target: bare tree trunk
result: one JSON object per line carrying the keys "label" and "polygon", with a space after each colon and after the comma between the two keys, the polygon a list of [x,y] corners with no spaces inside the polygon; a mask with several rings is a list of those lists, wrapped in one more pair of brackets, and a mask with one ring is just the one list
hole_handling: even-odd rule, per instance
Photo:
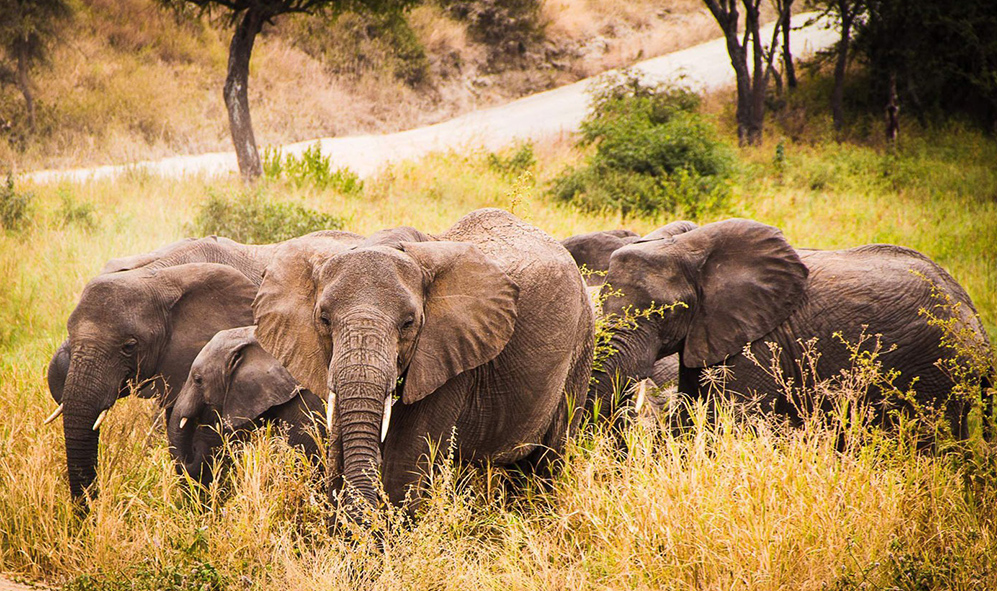
{"label": "bare tree trunk", "polygon": [[792,57],[790,41],[791,15],[791,11],[793,0],[784,0],[783,4],[782,25],[782,54],[787,87],[791,90],[796,88],[798,83]]}
{"label": "bare tree trunk", "polygon": [[28,52],[27,39],[19,40],[15,42],[17,58],[17,62],[16,83],[25,100],[28,117],[29,128],[32,134],[36,129],[36,123],[35,104],[28,73]]}
{"label": "bare tree trunk", "polygon": [[834,85],[831,100],[832,114],[834,126],[837,131],[841,131],[844,124],[843,101],[844,84],[850,41],[850,31],[854,15],[849,12],[845,2],[840,2],[841,34],[834,72]]}
{"label": "bare tree trunk", "polygon": [[762,140],[764,120],[765,96],[767,82],[764,51],[760,37],[759,8],[760,0],[750,0],[745,2],[746,14],[746,34],[750,34],[752,41],[753,75],[751,94],[751,110],[750,123],[748,129],[748,143],[752,145],[759,145]]}
{"label": "bare tree trunk", "polygon": [[250,181],[262,175],[262,167],[251,122],[248,99],[248,80],[250,59],[256,36],[261,30],[265,20],[264,14],[249,8],[242,17],[237,26],[230,45],[227,75],[224,87],[224,99],[229,116],[230,130],[238,161],[240,172],[245,180]]}
{"label": "bare tree trunk", "polygon": [[888,101],[886,109],[886,139],[889,146],[894,147],[897,141],[899,133],[899,123],[898,119],[899,105],[896,82],[896,73],[891,71],[889,75],[888,92]]}

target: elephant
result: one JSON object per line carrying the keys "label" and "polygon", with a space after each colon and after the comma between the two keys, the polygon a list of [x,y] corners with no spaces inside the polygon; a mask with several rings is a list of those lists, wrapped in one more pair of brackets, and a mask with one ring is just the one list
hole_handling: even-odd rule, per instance
{"label": "elephant", "polygon": [[643,237],[632,231],[624,229],[591,232],[572,236],[560,242],[567,249],[580,269],[584,267],[589,272],[585,278],[589,287],[603,286],[612,253],[623,246],[640,241],[659,239],[665,236],[672,236],[695,228],[697,224],[687,221],[677,221],[668,224]]}
{"label": "elephant", "polygon": [[[514,464],[545,473],[581,419],[591,371],[594,343],[594,318],[580,274],[567,251],[548,235],[501,209],[483,209],[468,213],[442,234],[419,241],[382,240],[335,252],[318,252],[306,242],[290,243],[276,252],[254,303],[257,339],[308,390],[328,393],[330,497],[355,522],[366,508],[377,507],[379,483],[390,502],[399,506],[412,491],[411,511],[418,505],[432,445],[452,446],[460,461]],[[346,485],[357,494],[339,494]]]}
{"label": "elephant", "polygon": [[[900,371],[894,385],[902,391],[913,388],[920,403],[937,403],[948,398],[954,383],[935,362],[956,355],[942,344],[943,331],[918,312],[938,303],[936,293],[950,297],[955,320],[988,346],[987,336],[968,294],[946,271],[919,252],[901,246],[875,244],[840,250],[795,250],[777,228],[749,220],[733,219],[705,225],[681,234],[631,244],[613,252],[606,282],[613,290],[604,303],[604,313],[622,315],[630,310],[651,310],[664,304],[682,303],[672,309],[658,309],[617,330],[611,338],[614,353],[596,373],[590,399],[608,401],[617,380],[646,378],[657,358],[679,353],[679,391],[696,397],[706,396],[705,371],[723,365],[727,393],[742,401],[758,395],[775,411],[798,421],[797,409],[781,390],[768,362],[774,359],[784,377],[798,387],[820,380],[834,379],[852,366],[852,354],[840,339],[857,346],[868,336],[880,335],[882,349],[878,354],[884,370]],[[798,364],[808,340],[815,339],[819,357],[814,375],[807,375]],[[956,434],[963,428],[964,407],[957,403],[949,405],[948,417]],[[873,387],[868,396],[883,398]]]}
{"label": "elephant", "polygon": [[222,443],[221,435],[228,433],[241,437],[265,423],[274,423],[285,429],[288,443],[301,448],[311,458],[317,458],[319,451],[314,435],[325,437],[324,411],[326,402],[298,384],[278,361],[261,347],[255,336],[255,326],[248,326],[220,331],[201,350],[193,362],[187,379],[177,398],[167,429],[171,450],[178,468],[205,486],[213,477],[209,466]]}
{"label": "elephant", "polygon": [[[66,444],[70,491],[74,499],[82,499],[96,476],[99,429],[114,401],[134,390],[140,397],[157,397],[169,416],[175,397],[187,379],[188,368],[199,351],[217,331],[253,324],[251,304],[276,245],[248,246],[224,238],[211,237],[175,243],[153,253],[110,261],[104,271],[87,284],[67,324],[69,338],[55,353],[48,369],[49,389],[59,405],[47,422],[62,414]],[[315,238],[359,242],[361,236],[340,232],[322,232]]]}

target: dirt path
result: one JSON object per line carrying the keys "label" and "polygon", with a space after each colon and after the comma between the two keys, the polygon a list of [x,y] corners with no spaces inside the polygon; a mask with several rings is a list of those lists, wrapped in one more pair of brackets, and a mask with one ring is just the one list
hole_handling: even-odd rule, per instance
{"label": "dirt path", "polygon": [[[336,166],[348,166],[362,176],[369,176],[386,164],[420,157],[431,152],[457,148],[480,148],[495,150],[519,140],[532,140],[566,131],[575,131],[587,112],[589,79],[527,97],[496,107],[475,111],[442,123],[392,134],[337,137],[295,143],[283,147],[283,152],[298,154],[318,141],[324,154],[330,155]],[[734,77],[724,40],[720,38],[694,47],[637,63],[633,67],[653,79],[666,80],[682,76],[696,89],[709,91],[733,85]],[[130,170],[141,169],[172,178],[195,174],[218,175],[237,172],[237,164],[234,152],[174,157],[128,164],[64,170],[46,170],[25,174],[23,178],[38,183],[68,180],[77,182],[115,177]],[[837,39],[837,33],[822,20],[792,32],[792,50],[795,57],[802,58],[832,45]],[[798,27],[814,17],[815,13],[795,15],[793,19]],[[771,38],[771,25],[763,27],[762,39]]]}
{"label": "dirt path", "polygon": [[50,589],[47,587],[26,585],[24,584],[14,582],[0,575],[0,591],[32,591],[45,590]]}

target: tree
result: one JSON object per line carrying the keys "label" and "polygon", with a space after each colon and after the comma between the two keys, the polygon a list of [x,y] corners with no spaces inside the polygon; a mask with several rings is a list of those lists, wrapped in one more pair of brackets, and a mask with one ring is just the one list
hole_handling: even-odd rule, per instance
{"label": "tree", "polygon": [[223,90],[223,95],[229,118],[230,130],[241,174],[245,180],[252,180],[262,175],[262,166],[252,126],[248,98],[249,65],[256,38],[266,24],[272,24],[278,16],[296,13],[313,14],[325,11],[367,10],[378,11],[400,10],[412,3],[412,0],[161,0],[169,5],[193,4],[209,15],[214,9],[227,9],[228,22],[236,27],[230,44],[226,78]]}
{"label": "tree", "polygon": [[780,24],[782,36],[782,55],[787,84],[788,89],[795,89],[798,84],[790,46],[791,20],[792,7],[794,0],[773,0],[773,4],[776,9],[780,19]]}
{"label": "tree", "polygon": [[836,48],[834,71],[834,82],[831,98],[831,106],[833,121],[836,130],[840,131],[844,124],[844,111],[843,106],[845,77],[853,31],[858,19],[866,13],[867,8],[865,0],[811,0],[810,5],[819,9],[825,14],[837,21],[840,32],[840,38]]}
{"label": "tree", "polygon": [[[755,145],[761,142],[764,118],[765,93],[773,55],[772,49],[781,29],[781,18],[776,24],[769,50],[765,49],[760,38],[760,10],[761,0],[704,0],[723,32],[736,79],[737,97],[736,117],[738,125],[739,145]],[[743,37],[739,37],[739,4],[744,7],[745,19]],[[748,65],[748,51],[750,45],[752,59],[752,69]]]}
{"label": "tree", "polygon": [[36,111],[30,72],[35,65],[46,61],[48,54],[48,46],[55,38],[61,24],[73,14],[67,0],[0,0],[0,46],[4,59],[0,64],[0,82],[13,81],[23,95],[25,102],[29,129],[33,133],[36,128]]}

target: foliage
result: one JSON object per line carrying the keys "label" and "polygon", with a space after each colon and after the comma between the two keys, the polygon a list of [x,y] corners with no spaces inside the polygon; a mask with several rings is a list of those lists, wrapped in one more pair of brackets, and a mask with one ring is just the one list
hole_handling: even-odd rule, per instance
{"label": "foliage", "polygon": [[395,11],[373,13],[365,11],[338,15],[319,15],[313,18],[297,19],[289,26],[294,44],[313,57],[320,60],[332,72],[349,76],[356,79],[368,73],[387,69],[398,79],[411,86],[416,86],[428,80],[430,63],[424,48],[401,12]]}
{"label": "foliage", "polygon": [[536,164],[532,143],[527,142],[523,144],[513,152],[507,156],[492,152],[488,154],[488,165],[490,169],[502,175],[515,177],[533,168]]}
{"label": "foliage", "polygon": [[[833,421],[813,421],[799,430],[760,420],[739,420],[735,411],[680,399],[693,423],[673,432],[648,421],[626,428],[627,458],[620,454],[618,440],[595,427],[571,441],[558,476],[532,487],[511,486],[495,466],[440,473],[418,518],[398,526],[391,513],[379,535],[330,536],[320,468],[311,467],[300,453],[264,433],[228,452],[229,471],[201,497],[178,478],[165,439],[153,426],[158,406],[129,396],[116,403],[102,428],[100,494],[86,517],[75,512],[67,491],[62,429],[41,422],[55,407],[42,379],[81,289],[109,258],[148,251],[191,234],[184,221],[195,215],[209,190],[221,196],[243,191],[235,179],[130,177],[74,185],[74,199],[99,205],[101,224],[92,231],[78,226],[37,225],[26,236],[0,236],[0,414],[19,419],[0,423],[0,571],[56,587],[84,573],[95,587],[133,579],[135,587],[157,580],[159,571],[190,572],[200,561],[211,566],[231,589],[351,589],[546,588],[614,589],[742,587],[758,591],[803,587],[828,590],[910,588],[920,579],[939,589],[997,589],[992,550],[997,544],[997,485],[985,452],[918,451],[907,436],[855,435],[845,450]],[[785,142],[781,184],[777,180],[772,145],[745,149],[724,214],[748,217],[781,227],[792,245],[838,249],[878,241],[914,247],[940,263],[967,288],[992,335],[997,337],[997,198],[997,141],[971,128],[948,124],[921,130],[912,125],[902,149],[889,158],[872,147],[812,137]],[[481,154],[449,152],[395,165],[366,181],[359,197],[346,199],[334,190],[280,185],[280,199],[349,219],[349,229],[365,234],[401,224],[440,234],[470,209],[516,205],[515,213],[557,238],[620,225],[619,213],[581,210],[530,191],[514,191],[518,180],[494,172]],[[560,142],[537,142],[532,173],[542,184],[585,155]],[[37,185],[33,202],[42,212],[59,210],[59,186]],[[629,218],[626,225],[642,235],[673,219],[670,213]]]}
{"label": "foliage", "polygon": [[648,85],[635,74],[629,72],[609,78],[594,90],[592,112],[582,124],[582,145],[595,144],[597,149],[582,168],[568,170],[554,181],[552,192],[560,200],[577,204],[591,210],[606,208],[620,211],[623,215],[648,214],[661,211],[697,216],[716,209],[725,201],[730,192],[729,183],[734,171],[734,157],[713,126],[697,113],[699,98],[688,89],[668,84]]}
{"label": "foliage", "polygon": [[127,569],[110,577],[83,575],[72,580],[63,587],[64,591],[185,591],[189,590],[204,591],[221,591],[227,588],[228,581],[209,563],[194,560],[191,564],[173,565],[165,565],[145,564]]}
{"label": "foliage", "polygon": [[319,230],[343,228],[343,221],[335,216],[309,209],[299,204],[270,200],[260,189],[227,199],[212,193],[198,213],[190,229],[196,235],[219,235],[250,244],[263,244],[281,241]]}
{"label": "foliage", "polygon": [[77,202],[68,190],[60,191],[61,206],[58,212],[58,223],[60,227],[65,227],[73,225],[78,225],[86,229],[92,230],[97,226],[96,213],[96,208],[93,203],[86,202],[82,203]]}
{"label": "foliage", "polygon": [[455,18],[467,22],[469,31],[475,40],[488,46],[490,53],[490,61],[493,67],[500,68],[507,65],[507,59],[523,56],[531,46],[542,40],[544,35],[541,0],[437,0],[440,6]]}
{"label": "foliage", "polygon": [[33,197],[31,193],[16,191],[12,173],[8,173],[6,180],[0,188],[0,229],[15,232],[23,230],[31,223],[30,212],[30,206]]}
{"label": "foliage", "polygon": [[362,190],[363,184],[358,175],[346,167],[332,169],[331,157],[321,155],[321,144],[317,142],[297,156],[291,154],[283,155],[277,148],[265,148],[263,156],[263,171],[266,178],[273,180],[284,179],[297,188],[308,185],[321,189],[329,188],[344,194],[355,194]]}

